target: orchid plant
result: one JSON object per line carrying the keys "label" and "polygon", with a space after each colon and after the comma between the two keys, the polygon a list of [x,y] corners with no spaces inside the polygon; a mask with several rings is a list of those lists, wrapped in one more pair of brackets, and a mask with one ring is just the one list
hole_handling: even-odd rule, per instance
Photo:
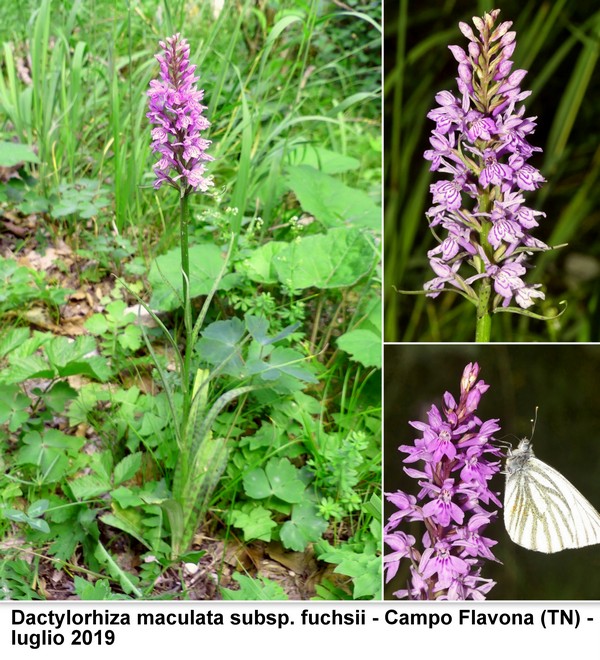
{"label": "orchid plant", "polygon": [[173,558],[177,558],[188,549],[199,522],[203,519],[211,496],[227,464],[228,452],[225,438],[213,438],[211,428],[219,412],[234,399],[257,388],[251,384],[225,392],[210,406],[208,388],[212,375],[207,369],[198,369],[192,375],[192,355],[211,302],[227,267],[231,254],[232,241],[220,275],[216,280],[197,318],[193,319],[190,291],[189,230],[189,197],[196,192],[207,192],[214,183],[207,174],[206,163],[214,159],[206,151],[211,143],[201,135],[211,124],[204,115],[206,107],[201,104],[204,92],[198,89],[194,65],[189,62],[190,47],[187,40],[176,34],[160,44],[162,52],[156,56],[160,66],[160,78],[150,82],[148,119],[152,125],[152,152],[160,157],[154,166],[155,180],[153,185],[157,190],[165,184],[178,191],[180,203],[180,241],[185,340],[183,351],[157,316],[153,316],[167,337],[176,355],[182,401],[181,412],[175,401],[176,396],[167,374],[163,371],[149,341],[147,344],[167,393],[178,444],[178,458],[172,485],[172,498],[162,503],[170,521]]}
{"label": "orchid plant", "polygon": [[[433,404],[428,413],[428,422],[410,421],[410,425],[422,433],[411,445],[400,445],[399,450],[407,456],[403,460],[408,466],[422,461],[421,467],[404,467],[406,474],[417,482],[419,490],[416,495],[400,490],[385,496],[397,509],[389,518],[384,530],[384,541],[393,550],[384,557],[386,583],[396,576],[401,564],[407,564],[410,575],[407,588],[396,591],[395,597],[417,600],[483,600],[496,583],[482,575],[485,561],[496,561],[491,548],[498,542],[485,535],[485,529],[498,513],[490,505],[502,506],[496,494],[489,487],[489,481],[500,469],[500,449],[492,444],[493,434],[500,430],[497,418],[482,422],[475,414],[482,396],[490,386],[479,378],[479,364],[470,362],[465,368],[460,383],[460,395],[458,403],[449,391],[444,394],[442,410]],[[420,540],[408,533],[407,522],[419,522],[423,532]]]}
{"label": "orchid plant", "polygon": [[[423,285],[428,297],[437,297],[441,291],[457,291],[477,307],[476,341],[490,341],[492,314],[502,311],[524,314],[536,318],[549,318],[529,311],[536,301],[545,299],[540,283],[527,284],[525,278],[531,254],[551,249],[531,234],[545,214],[526,205],[525,193],[538,189],[545,179],[528,160],[541,148],[530,145],[528,137],[536,128],[535,117],[526,117],[523,101],[532,92],[521,90],[520,85],[527,72],[521,68],[513,71],[511,58],[516,46],[516,33],[510,30],[512,24],[509,20],[496,25],[500,9],[472,19],[478,33],[465,23],[459,23],[460,30],[469,41],[467,50],[457,45],[448,46],[458,63],[458,96],[447,90],[436,94],[437,106],[427,116],[436,123],[430,138],[431,148],[423,156],[431,162],[430,170],[447,176],[433,183],[430,188],[433,204],[427,212],[429,224],[439,244],[428,252],[429,262],[436,276]],[[471,274],[463,272],[470,266]]]}

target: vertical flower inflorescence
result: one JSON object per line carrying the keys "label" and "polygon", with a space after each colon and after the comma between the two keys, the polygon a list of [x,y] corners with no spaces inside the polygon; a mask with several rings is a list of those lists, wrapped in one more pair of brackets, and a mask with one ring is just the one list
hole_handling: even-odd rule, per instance
{"label": "vertical flower inflorescence", "polygon": [[[420,490],[416,496],[402,491],[386,494],[387,499],[397,507],[386,524],[384,540],[393,551],[384,557],[387,583],[395,576],[402,561],[410,567],[409,587],[395,592],[396,597],[418,600],[483,600],[495,583],[481,576],[484,560],[496,560],[490,548],[498,542],[483,535],[486,527],[498,511],[486,509],[490,504],[502,506],[495,493],[490,490],[488,481],[500,470],[499,449],[492,444],[492,435],[500,429],[497,418],[482,422],[475,414],[482,395],[490,386],[478,379],[479,367],[475,362],[465,367],[461,381],[459,402],[448,392],[444,393],[442,412],[433,404],[428,413],[428,422],[412,421],[410,425],[422,432],[422,437],[415,439],[414,445],[401,445],[398,449],[406,455],[404,462],[408,464],[423,461],[420,469],[404,467],[406,474],[417,481]],[[420,521],[425,528],[419,544],[416,538],[398,528],[410,521]]]}
{"label": "vertical flower inflorescence", "polygon": [[[430,138],[431,148],[423,156],[431,162],[430,170],[450,175],[430,185],[434,205],[426,213],[439,245],[427,253],[436,277],[423,285],[431,298],[453,287],[478,305],[480,316],[499,307],[508,307],[514,299],[519,308],[526,309],[544,296],[540,284],[526,285],[523,277],[528,266],[527,258],[530,253],[550,249],[546,244],[531,236],[531,230],[538,225],[538,218],[545,215],[526,206],[524,193],[537,189],[545,181],[540,172],[527,162],[539,148],[530,145],[526,137],[535,130],[535,117],[526,118],[524,105],[518,105],[531,93],[518,87],[527,72],[522,69],[511,71],[513,63],[510,59],[516,47],[515,32],[510,30],[511,21],[494,26],[500,10],[493,10],[482,18],[472,18],[478,33],[465,23],[459,23],[460,30],[469,41],[467,51],[455,44],[449,47],[458,63],[458,97],[446,90],[435,95],[438,106],[427,115],[436,123]],[[460,270],[465,261],[474,268],[474,273],[466,278]],[[478,280],[477,292],[471,285]],[[436,234],[441,229],[445,230],[443,236]]]}
{"label": "vertical flower inflorescence", "polygon": [[196,66],[189,63],[189,55],[190,49],[187,40],[176,34],[164,42],[159,42],[163,52],[155,57],[160,65],[160,79],[150,81],[148,118],[153,126],[152,133],[152,151],[161,157],[154,167],[156,178],[153,186],[158,189],[164,182],[179,190],[181,195],[198,190],[205,192],[212,184],[212,178],[205,176],[206,169],[205,162],[214,159],[205,152],[211,142],[201,137],[201,132],[209,127],[211,123],[202,115],[206,107],[200,103],[203,98],[204,92],[196,87],[198,79],[194,74]]}

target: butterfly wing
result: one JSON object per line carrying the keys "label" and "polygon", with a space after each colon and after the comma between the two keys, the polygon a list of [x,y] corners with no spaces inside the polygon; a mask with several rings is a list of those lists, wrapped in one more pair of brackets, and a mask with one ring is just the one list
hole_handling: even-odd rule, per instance
{"label": "butterfly wing", "polygon": [[553,468],[531,455],[519,469],[507,475],[504,506],[504,516],[505,526],[511,539],[516,543],[528,549],[548,553],[552,553],[569,548],[577,548],[600,543],[600,515],[581,493],[563,476]]}

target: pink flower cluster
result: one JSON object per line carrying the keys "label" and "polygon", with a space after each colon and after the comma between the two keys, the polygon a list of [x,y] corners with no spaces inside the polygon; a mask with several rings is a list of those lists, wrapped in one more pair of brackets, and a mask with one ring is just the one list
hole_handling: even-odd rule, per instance
{"label": "pink flower cluster", "polygon": [[[535,130],[535,117],[525,117],[525,106],[520,103],[531,93],[518,87],[527,72],[521,69],[513,71],[511,57],[516,47],[515,32],[510,30],[512,22],[495,23],[500,10],[493,10],[482,18],[472,18],[478,33],[465,23],[459,23],[460,30],[469,41],[467,51],[455,44],[449,47],[458,63],[457,85],[460,95],[456,96],[449,91],[442,91],[435,96],[438,105],[427,116],[436,123],[430,138],[431,148],[423,156],[431,162],[431,170],[449,175],[431,185],[433,206],[426,212],[432,228],[445,230],[446,234],[438,246],[428,252],[430,264],[437,276],[423,285],[431,298],[450,287],[457,289],[475,302],[478,296],[470,284],[483,278],[491,279],[497,297],[491,308],[508,306],[514,300],[523,310],[544,297],[539,284],[527,285],[523,278],[528,267],[527,258],[532,252],[547,250],[548,246],[530,234],[538,224],[537,218],[546,214],[526,207],[524,193],[538,188],[546,180],[527,160],[540,149],[529,144],[527,136]],[[467,262],[474,267],[474,274],[465,278],[461,266]]]}
{"label": "pink flower cluster", "polygon": [[[432,404],[427,422],[414,421],[409,424],[423,434],[410,445],[402,445],[398,449],[406,455],[404,462],[408,464],[421,463],[421,468],[404,467],[406,474],[417,482],[420,491],[415,495],[402,491],[386,494],[387,498],[397,509],[389,518],[384,531],[384,542],[393,550],[384,557],[386,581],[390,581],[404,562],[410,573],[408,588],[395,592],[396,597],[417,600],[483,600],[495,583],[481,575],[485,560],[496,560],[490,548],[498,542],[485,536],[484,530],[498,512],[487,508],[491,503],[502,506],[497,497],[489,488],[489,481],[500,469],[499,448],[492,444],[492,435],[500,429],[497,418],[482,422],[475,413],[482,395],[490,387],[483,381],[478,381],[479,365],[470,362],[464,370],[458,404],[449,392],[445,393],[442,411]],[[407,531],[409,521],[420,521],[424,533],[419,541]]]}
{"label": "pink flower cluster", "polygon": [[164,182],[178,189],[182,195],[199,190],[206,192],[212,184],[212,178],[206,175],[206,162],[214,159],[205,152],[211,142],[201,137],[201,132],[209,128],[210,123],[203,113],[206,107],[200,104],[205,92],[196,88],[198,77],[194,75],[195,65],[190,64],[189,57],[190,48],[187,41],[176,34],[164,42],[159,42],[163,52],[155,57],[160,65],[160,79],[150,81],[149,98],[149,111],[146,115],[154,127],[152,131],[152,151],[161,157],[154,167],[155,178],[154,187],[158,189]]}

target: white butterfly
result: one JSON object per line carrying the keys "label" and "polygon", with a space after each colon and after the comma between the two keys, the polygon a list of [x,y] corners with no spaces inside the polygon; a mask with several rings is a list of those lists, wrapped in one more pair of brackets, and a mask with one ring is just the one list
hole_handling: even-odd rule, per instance
{"label": "white butterfly", "polygon": [[512,541],[530,550],[552,553],[569,548],[577,548],[600,543],[600,515],[582,494],[560,473],[535,457],[531,448],[531,441],[525,438],[521,440],[516,450],[509,450],[506,461],[506,481],[504,503],[504,520],[506,529]]}

